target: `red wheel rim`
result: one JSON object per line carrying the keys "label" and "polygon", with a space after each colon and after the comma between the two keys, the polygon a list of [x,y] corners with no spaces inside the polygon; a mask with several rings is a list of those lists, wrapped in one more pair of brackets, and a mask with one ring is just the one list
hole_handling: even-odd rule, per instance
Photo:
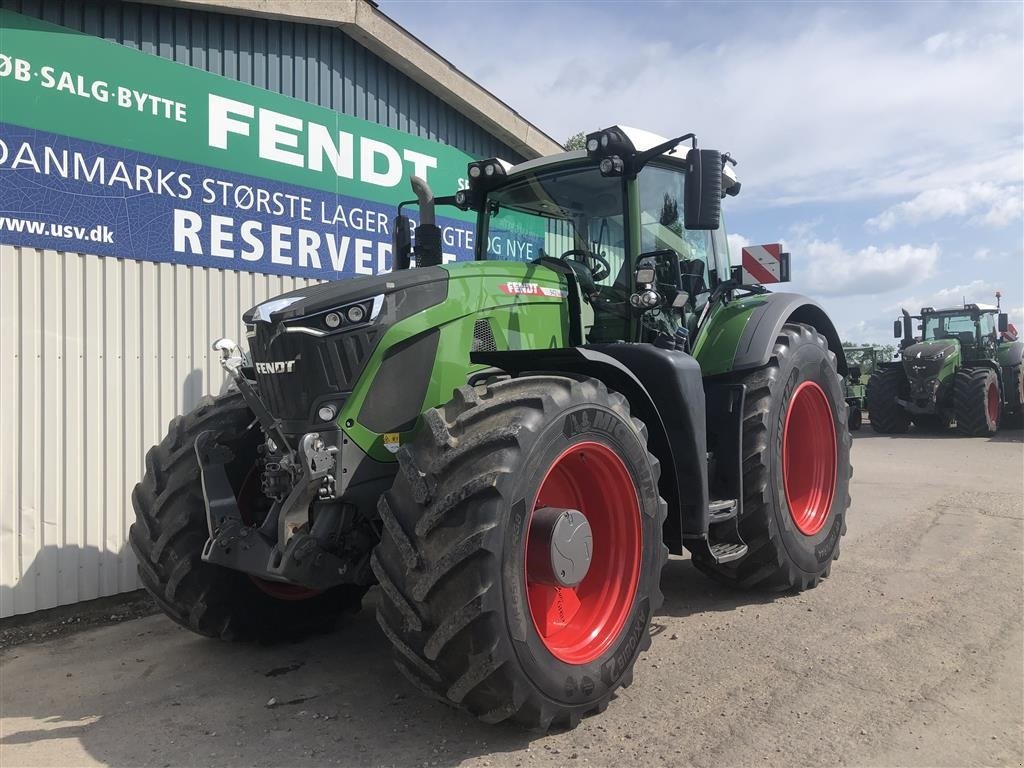
{"label": "red wheel rim", "polygon": [[786,499],[794,524],[801,533],[810,536],[819,532],[827,519],[834,495],[838,460],[836,435],[831,406],[822,388],[814,382],[808,381],[799,385],[791,398],[784,422],[783,441],[783,476]]}
{"label": "red wheel rim", "polygon": [[998,388],[994,382],[990,382],[987,391],[987,407],[989,420],[993,425],[998,421],[999,411],[999,401]]}
{"label": "red wheel rim", "polygon": [[[305,600],[320,595],[320,591],[297,585],[263,579],[250,574],[249,578],[262,592],[278,600],[293,601]],[[249,525],[258,526],[262,521],[258,519],[254,510],[256,506],[256,495],[261,493],[261,479],[255,465],[248,473],[239,490],[237,498],[240,512],[244,521]]]}
{"label": "red wheel rim", "polygon": [[[526,578],[529,609],[534,626],[543,644],[552,655],[568,664],[586,664],[604,654],[618,637],[631,611],[638,586],[641,561],[641,515],[638,495],[631,475],[618,455],[605,444],[584,441],[567,449],[555,460],[542,481],[533,508],[551,507],[580,510],[586,517],[592,530],[592,557],[589,569],[580,583],[574,587],[553,586],[537,581],[537,573],[532,573],[527,556]],[[528,551],[532,542],[528,530],[526,546]],[[534,546],[548,546],[535,537]]]}

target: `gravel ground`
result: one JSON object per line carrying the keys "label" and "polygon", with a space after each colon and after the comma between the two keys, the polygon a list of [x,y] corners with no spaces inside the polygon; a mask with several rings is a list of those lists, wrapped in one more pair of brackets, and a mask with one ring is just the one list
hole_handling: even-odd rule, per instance
{"label": "gravel ground", "polygon": [[822,587],[801,595],[775,597],[735,593],[705,580],[685,558],[671,559],[664,574],[665,607],[655,618],[653,648],[638,661],[636,680],[603,715],[587,719],[575,731],[544,736],[484,725],[421,696],[394,670],[370,609],[350,619],[334,633],[285,647],[235,646],[195,637],[159,614],[39,641],[0,650],[0,764],[6,767],[72,765],[399,765],[474,766],[673,765],[741,766],[854,765],[1020,765],[1024,759],[1024,618],[1022,515],[1024,508],[1024,446],[1021,431],[1003,432],[992,440],[936,436],[878,437],[866,428],[854,441],[854,500],[842,557]]}

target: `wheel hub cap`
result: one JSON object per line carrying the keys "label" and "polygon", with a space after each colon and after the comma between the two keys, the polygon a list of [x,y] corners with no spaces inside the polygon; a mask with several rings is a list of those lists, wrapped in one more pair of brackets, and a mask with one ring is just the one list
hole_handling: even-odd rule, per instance
{"label": "wheel hub cap", "polygon": [[532,518],[529,537],[530,543],[528,568],[534,581],[554,586],[575,587],[581,583],[589,570],[593,554],[593,535],[588,519],[579,510],[546,507],[535,510]]}

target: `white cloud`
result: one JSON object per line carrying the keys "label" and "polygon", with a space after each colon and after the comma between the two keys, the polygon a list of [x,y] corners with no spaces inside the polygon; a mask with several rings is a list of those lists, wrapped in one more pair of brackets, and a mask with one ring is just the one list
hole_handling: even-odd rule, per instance
{"label": "white cloud", "polygon": [[869,246],[853,251],[846,250],[839,241],[815,239],[805,243],[786,244],[794,262],[792,269],[797,281],[810,293],[823,296],[848,296],[881,294],[921,282],[933,274],[938,263],[939,247],[935,244],[923,248],[907,244],[888,247]]}
{"label": "white cloud", "polygon": [[929,306],[937,309],[961,306],[965,303],[974,303],[995,304],[995,298],[994,293],[1000,288],[997,284],[981,279],[976,279],[967,283],[954,286],[950,288],[941,289],[923,297],[909,296],[887,309],[891,312],[898,312],[902,307],[915,314],[921,307]]}
{"label": "white cloud", "polygon": [[998,227],[1005,226],[1019,218],[1024,214],[1024,201],[1021,196],[1021,192],[1019,188],[1015,193],[1007,196],[995,203],[985,211],[972,218],[971,223]]}
{"label": "white cloud", "polygon": [[750,242],[748,238],[740,234],[735,233],[727,234],[729,252],[734,263],[739,263],[739,258],[742,248],[749,246]]}
{"label": "white cloud", "polygon": [[[853,296],[869,294],[881,294],[921,282],[934,274],[938,263],[939,247],[935,243],[924,248],[907,244],[885,247],[869,246],[854,250],[847,249],[837,240],[824,240],[814,235],[813,225],[806,224],[789,229],[796,235],[782,240],[783,248],[791,254],[791,266],[794,286],[813,295],[824,296]],[[738,233],[727,234],[732,263],[739,264],[741,249],[751,243],[750,238]]]}
{"label": "white cloud", "polygon": [[1022,187],[1014,185],[1002,185],[981,182],[954,187],[948,187],[925,190],[911,199],[892,206],[865,223],[870,227],[882,231],[888,231],[899,225],[936,221],[948,217],[965,217],[972,214],[971,223],[995,226],[1004,226],[1021,216],[1024,205],[1022,201]]}
{"label": "white cloud", "polygon": [[[886,24],[879,23],[878,6],[771,6],[770,12],[751,7],[642,4],[624,17],[599,4],[580,16],[578,4],[532,6],[536,13],[486,5],[487,11],[469,11],[466,4],[455,7],[438,25],[423,33],[428,42],[452,53],[454,62],[557,139],[623,121],[669,136],[693,130],[707,146],[733,151],[742,164],[738,169],[744,188],[737,202],[743,206],[860,200],[909,195],[971,183],[1020,184],[1024,81],[1021,38],[1002,31],[1021,28],[1019,4],[943,5],[906,4],[886,11]],[[550,30],[565,27],[590,45],[554,45]],[[479,33],[486,27],[502,29],[501,49],[515,55],[495,56],[494,36]],[[412,5],[394,5],[396,13],[412,13]],[[609,40],[624,55],[608,55]]]}

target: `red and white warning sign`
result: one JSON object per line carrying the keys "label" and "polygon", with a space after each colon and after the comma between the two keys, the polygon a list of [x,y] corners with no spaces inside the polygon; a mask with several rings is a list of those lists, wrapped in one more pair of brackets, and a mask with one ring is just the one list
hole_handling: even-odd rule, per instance
{"label": "red and white warning sign", "polygon": [[783,267],[783,253],[781,244],[774,244],[753,245],[742,248],[742,267],[744,284],[769,284],[787,281],[788,277]]}

